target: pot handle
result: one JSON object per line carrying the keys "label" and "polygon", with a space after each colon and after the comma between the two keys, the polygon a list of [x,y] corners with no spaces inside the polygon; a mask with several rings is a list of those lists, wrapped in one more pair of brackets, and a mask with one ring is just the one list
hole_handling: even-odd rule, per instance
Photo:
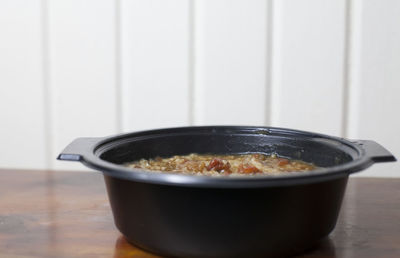
{"label": "pot handle", "polygon": [[90,154],[90,152],[92,152],[94,146],[98,143],[101,138],[78,138],[73,141],[59,154],[57,158],[58,160],[75,161],[81,161],[84,156]]}
{"label": "pot handle", "polygon": [[374,162],[391,162],[396,161],[396,158],[385,148],[376,142],[371,140],[356,140],[358,141],[353,141],[353,143],[357,144],[364,149],[367,156],[371,158]]}

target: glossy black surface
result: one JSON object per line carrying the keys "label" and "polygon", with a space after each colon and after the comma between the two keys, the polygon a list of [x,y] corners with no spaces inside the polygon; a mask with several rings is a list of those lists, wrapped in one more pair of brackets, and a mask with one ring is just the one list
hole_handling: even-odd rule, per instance
{"label": "glossy black surface", "polygon": [[242,189],[228,189],[181,187],[162,185],[147,184],[105,176],[106,185],[116,225],[128,241],[144,249],[165,256],[192,257],[270,257],[285,256],[301,252],[310,247],[330,233],[335,225],[346,185],[347,177],[321,183],[295,186]]}

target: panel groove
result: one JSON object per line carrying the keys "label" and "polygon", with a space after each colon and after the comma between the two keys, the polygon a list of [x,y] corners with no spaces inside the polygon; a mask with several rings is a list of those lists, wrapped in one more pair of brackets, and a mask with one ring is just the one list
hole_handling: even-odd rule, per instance
{"label": "panel groove", "polygon": [[188,115],[189,116],[188,121],[189,125],[193,125],[195,120],[194,102],[195,102],[194,90],[195,84],[194,86],[195,80],[194,76],[195,74],[195,55],[194,57],[195,49],[195,18],[196,12],[194,4],[194,0],[189,0],[189,4],[188,6],[189,10],[188,15],[189,30],[188,32],[189,34],[188,39],[189,37],[188,44],[189,44],[188,49],[188,87],[188,106],[189,110]]}
{"label": "panel groove", "polygon": [[346,125],[346,137],[353,138],[357,138],[358,136],[359,130],[358,126],[359,122],[358,120],[360,115],[359,108],[360,104],[359,97],[361,93],[359,77],[356,75],[360,73],[361,48],[362,26],[362,0],[349,0],[351,14],[349,18],[349,23],[350,31],[348,44],[348,72],[347,76],[348,84],[348,104],[347,109],[348,111]]}
{"label": "panel groove", "polygon": [[277,7],[275,0],[271,0],[270,12],[271,16],[270,21],[270,45],[270,57],[269,70],[270,68],[269,83],[270,107],[269,114],[270,118],[269,119],[270,126],[279,126],[280,124],[279,117],[280,119],[279,109],[279,105],[280,93],[278,88],[280,83],[279,78],[280,73],[279,68],[276,61],[280,59],[280,53],[279,48],[277,42],[279,37],[277,27],[276,29],[277,23],[276,21],[279,19],[280,12]]}
{"label": "panel groove", "polygon": [[351,47],[350,49],[352,32],[351,23],[351,14],[352,12],[351,5],[352,0],[346,0],[345,7],[345,22],[344,32],[345,30],[344,37],[344,50],[343,79],[342,112],[342,120],[341,137],[348,137],[348,133],[347,128],[348,127],[349,95],[350,72],[351,54],[350,55]]}
{"label": "panel groove", "polygon": [[200,76],[200,71],[202,67],[204,57],[198,54],[200,47],[200,38],[202,38],[203,31],[202,26],[205,25],[201,22],[201,18],[204,14],[204,1],[200,0],[193,0],[193,7],[194,15],[192,18],[193,23],[192,23],[193,43],[193,47],[192,51],[193,57],[192,61],[193,63],[193,77],[192,75],[193,82],[192,86],[193,94],[193,124],[198,126],[199,125],[204,125],[204,106],[203,108],[204,100],[204,94],[203,89],[200,85],[202,84],[202,79],[204,79]]}
{"label": "panel groove", "polygon": [[122,57],[121,44],[121,0],[115,0],[115,57],[115,91],[116,109],[115,107],[116,113],[116,131],[121,134],[123,126],[122,121],[123,113],[122,115],[123,110],[122,105],[123,98],[122,97],[122,82],[121,80],[122,76],[121,61]]}
{"label": "panel groove", "polygon": [[41,15],[42,37],[42,61],[43,69],[42,67],[43,75],[43,80],[44,102],[44,118],[45,144],[45,165],[47,169],[52,168],[54,163],[52,155],[53,151],[52,145],[53,145],[52,123],[51,116],[52,118],[51,95],[51,90],[49,78],[50,65],[49,54],[49,33],[48,4],[48,0],[41,0]]}
{"label": "panel groove", "polygon": [[273,4],[274,0],[267,0],[266,9],[267,7],[266,14],[266,21],[265,19],[267,29],[266,36],[266,77],[265,82],[266,91],[265,93],[267,102],[265,106],[266,108],[265,119],[264,124],[270,126],[272,121],[272,108],[273,110],[272,103],[272,65],[273,65],[272,61],[273,39]]}

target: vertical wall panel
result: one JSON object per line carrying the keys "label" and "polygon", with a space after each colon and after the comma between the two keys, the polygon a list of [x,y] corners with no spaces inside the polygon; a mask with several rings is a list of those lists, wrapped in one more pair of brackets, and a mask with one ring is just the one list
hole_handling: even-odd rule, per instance
{"label": "vertical wall panel", "polygon": [[[116,98],[115,39],[115,2],[111,0],[91,0],[83,1],[75,0],[69,1],[58,0],[48,1],[49,41],[49,48],[50,81],[52,102],[51,107],[53,149],[52,149],[54,159],[64,146],[77,137],[88,136],[101,136],[116,133],[118,125]],[[55,168],[72,168],[72,164],[65,162],[53,162]],[[76,165],[77,168],[82,169],[82,165]]]}
{"label": "vertical wall panel", "polygon": [[268,5],[266,0],[197,0],[195,4],[194,37],[194,57],[195,112],[195,124],[246,124],[263,125],[267,120],[267,68]]}
{"label": "vertical wall panel", "polygon": [[274,2],[272,57],[272,124],[276,126],[296,128],[337,135],[341,134],[342,125],[343,87],[344,78],[345,32],[345,0],[332,1],[324,0],[306,0],[296,1],[283,0]]}
{"label": "vertical wall panel", "polygon": [[190,86],[189,69],[190,41],[189,0],[136,0],[132,1],[121,0],[121,62],[122,72],[121,76],[122,90],[123,130],[128,131],[151,128],[173,126],[189,125],[190,120]]}
{"label": "vertical wall panel", "polygon": [[[386,147],[400,159],[400,120],[398,114],[400,110],[400,8],[400,2],[395,0],[355,0],[352,7],[353,13],[352,25],[353,36],[352,34],[350,86],[350,99],[348,125],[348,137],[358,139],[374,139]],[[359,175],[366,176],[400,176],[400,164],[398,163],[380,164]]]}
{"label": "vertical wall panel", "polygon": [[31,168],[44,168],[46,164],[45,115],[44,110],[44,101],[42,45],[42,32],[41,16],[42,10],[41,1],[37,0],[27,1],[17,0],[15,1],[0,1],[0,8],[0,125],[0,167]]}

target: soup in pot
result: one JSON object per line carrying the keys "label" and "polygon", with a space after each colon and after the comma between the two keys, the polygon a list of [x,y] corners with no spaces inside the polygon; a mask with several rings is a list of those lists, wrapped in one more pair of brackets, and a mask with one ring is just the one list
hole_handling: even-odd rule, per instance
{"label": "soup in pot", "polygon": [[149,171],[154,171],[169,172],[193,175],[207,175],[211,176],[232,175],[246,175],[269,174],[277,174],[287,172],[296,172],[313,170],[317,168],[315,165],[298,160],[291,159],[280,157],[274,154],[270,155],[255,153],[251,154],[221,155],[201,154],[177,155],[172,157],[164,158],[159,157],[152,159],[143,159],[125,164],[127,167],[143,169]]}

